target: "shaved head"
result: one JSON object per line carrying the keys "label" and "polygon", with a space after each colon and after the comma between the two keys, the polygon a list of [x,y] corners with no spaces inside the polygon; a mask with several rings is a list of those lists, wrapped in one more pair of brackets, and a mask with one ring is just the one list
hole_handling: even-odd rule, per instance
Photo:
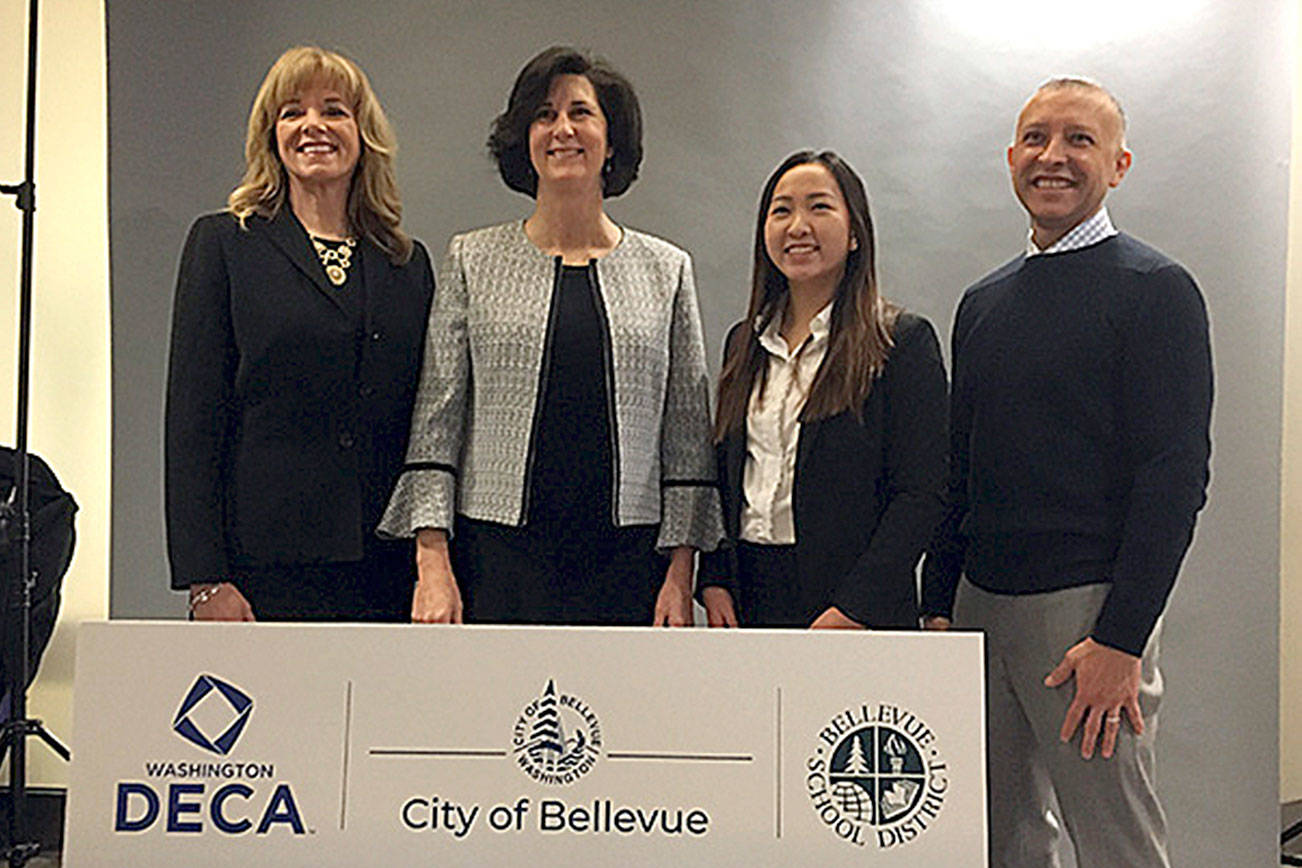
{"label": "shaved head", "polygon": [[[1118,145],[1124,149],[1127,119],[1124,109],[1116,96],[1099,82],[1085,76],[1057,76],[1047,80],[1037,87],[1024,105],[1023,109],[1038,97],[1046,93],[1064,90],[1076,90],[1098,95],[1109,108],[1117,125]],[[1019,125],[1021,116],[1019,112]]]}

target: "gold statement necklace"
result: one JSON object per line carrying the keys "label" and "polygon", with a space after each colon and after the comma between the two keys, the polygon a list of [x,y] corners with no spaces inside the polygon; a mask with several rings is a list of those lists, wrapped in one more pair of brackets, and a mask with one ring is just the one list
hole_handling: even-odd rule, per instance
{"label": "gold statement necklace", "polygon": [[326,241],[311,235],[311,241],[329,280],[337,287],[342,286],[348,280],[348,270],[352,263],[352,255],[357,242],[353,236],[341,241]]}

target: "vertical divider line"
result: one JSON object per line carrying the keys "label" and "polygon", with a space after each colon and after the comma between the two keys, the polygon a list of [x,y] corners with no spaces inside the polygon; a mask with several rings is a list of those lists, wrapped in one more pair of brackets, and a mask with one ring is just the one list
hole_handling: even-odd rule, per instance
{"label": "vertical divider line", "polygon": [[341,831],[345,831],[346,821],[348,782],[349,764],[351,744],[351,726],[353,683],[350,679],[346,684],[344,731],[343,746],[339,827]]}
{"label": "vertical divider line", "polygon": [[783,744],[782,721],[782,689],[779,685],[776,689],[776,749],[775,778],[775,824],[776,838],[781,840],[782,834],[782,773],[783,759],[782,750]]}

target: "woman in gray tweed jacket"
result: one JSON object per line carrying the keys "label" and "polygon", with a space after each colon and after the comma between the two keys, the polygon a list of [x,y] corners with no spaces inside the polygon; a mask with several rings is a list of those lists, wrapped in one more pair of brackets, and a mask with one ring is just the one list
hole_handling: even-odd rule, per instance
{"label": "woman in gray tweed jacket", "polygon": [[430,314],[423,367],[405,466],[378,531],[385,536],[417,538],[418,583],[411,612],[415,621],[590,624],[691,624],[693,549],[713,549],[722,535],[708,404],[709,383],[689,254],[662,240],[619,226],[604,213],[603,199],[623,193],[636,177],[642,154],[640,109],[631,85],[608,65],[566,47],[543,51],[520,71],[504,113],[495,120],[489,146],[507,186],[536,198],[535,211],[526,219],[459,235],[451,240]]}

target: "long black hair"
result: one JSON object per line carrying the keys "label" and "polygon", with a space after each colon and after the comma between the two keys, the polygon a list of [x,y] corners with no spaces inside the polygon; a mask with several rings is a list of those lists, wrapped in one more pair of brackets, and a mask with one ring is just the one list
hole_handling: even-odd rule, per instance
{"label": "long black hair", "polygon": [[746,319],[729,344],[719,380],[715,437],[718,442],[742,427],[757,376],[763,385],[767,375],[766,355],[757,337],[775,318],[784,316],[789,295],[788,281],[767,253],[764,226],[777,183],[792,168],[814,162],[826,168],[837,182],[849,212],[851,234],[857,244],[848,253],[844,273],[833,299],[828,351],[811,387],[801,419],[818,419],[849,410],[860,416],[873,382],[883,369],[893,346],[892,332],[900,308],[880,297],[876,275],[874,230],[865,187],[856,172],[836,152],[803,150],[786,158],[768,178],[760,198],[755,234],[752,288]]}

